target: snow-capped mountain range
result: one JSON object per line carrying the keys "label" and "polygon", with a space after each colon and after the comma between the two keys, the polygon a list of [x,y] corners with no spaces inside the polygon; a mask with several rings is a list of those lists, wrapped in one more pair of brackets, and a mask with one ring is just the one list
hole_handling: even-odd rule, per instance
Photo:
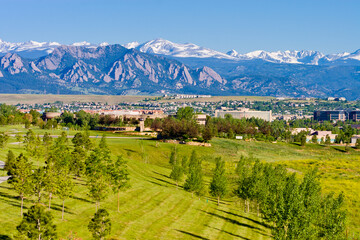
{"label": "snow-capped mountain range", "polygon": [[[358,62],[360,63],[360,49],[352,53],[345,52],[343,53],[326,55],[317,51],[299,51],[293,50],[269,52],[261,50],[241,54],[234,50],[224,53],[190,43],[181,44],[172,42],[164,39],[156,39],[141,44],[137,42],[132,42],[122,45],[126,48],[130,49],[134,48],[144,53],[162,55],[177,58],[198,58],[203,59],[207,58],[222,59],[236,61],[261,60],[274,63],[317,65],[339,63],[344,64]],[[30,58],[36,58],[47,55],[54,51],[54,49],[62,45],[57,42],[41,42],[31,41],[20,43],[12,43],[4,41],[0,39],[0,55],[4,55],[7,53],[17,53],[23,57]],[[83,42],[74,43],[69,46],[82,46],[90,48],[94,48],[108,45],[108,43],[94,44],[85,41]]]}
{"label": "snow-capped mountain range", "polygon": [[39,42],[11,43],[0,40],[0,93],[40,93],[85,94],[137,94],[156,95],[166,93],[202,94],[221,95],[251,95],[274,96],[309,97],[343,96],[349,99],[360,99],[360,50],[353,53],[346,53],[326,55],[316,51],[279,51],[275,52],[257,51],[244,54],[239,54],[234,50],[224,53],[192,44],[179,44],[161,39],[157,39],[141,44],[133,42],[124,45],[103,43],[97,44],[82,42],[64,45],[54,42]]}

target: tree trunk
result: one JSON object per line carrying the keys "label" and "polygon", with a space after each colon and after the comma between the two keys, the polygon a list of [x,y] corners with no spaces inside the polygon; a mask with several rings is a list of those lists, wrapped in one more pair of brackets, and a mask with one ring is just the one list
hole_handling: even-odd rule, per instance
{"label": "tree trunk", "polygon": [[244,211],[246,214],[246,205],[247,207],[246,202],[246,198],[244,201]]}
{"label": "tree trunk", "polygon": [[258,202],[257,204],[257,215],[259,218],[260,214],[260,206]]}
{"label": "tree trunk", "polygon": [[248,200],[247,203],[247,212],[250,213],[250,200]]}
{"label": "tree trunk", "polygon": [[21,195],[21,218],[23,215],[23,199],[24,199],[23,195]]}
{"label": "tree trunk", "polygon": [[64,218],[64,201],[66,200],[63,200],[62,209],[62,221]]}
{"label": "tree trunk", "polygon": [[[40,219],[37,219],[38,225],[38,231],[40,232],[41,230]],[[41,232],[40,234],[39,232],[38,240],[41,240]]]}
{"label": "tree trunk", "polygon": [[217,200],[217,205],[219,206],[220,197],[218,195]]}
{"label": "tree trunk", "polygon": [[119,199],[120,191],[118,191],[118,197],[117,208],[118,213],[119,211]]}
{"label": "tree trunk", "polygon": [[48,205],[49,211],[51,209],[51,205],[52,193],[50,193],[49,196],[49,207]]}

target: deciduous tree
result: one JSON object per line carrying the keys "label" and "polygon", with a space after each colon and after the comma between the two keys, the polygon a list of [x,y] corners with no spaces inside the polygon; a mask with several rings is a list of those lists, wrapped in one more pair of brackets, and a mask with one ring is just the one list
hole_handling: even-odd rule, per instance
{"label": "deciduous tree", "polygon": [[228,190],[228,183],[225,170],[225,162],[220,158],[216,158],[216,166],[213,173],[213,178],[210,184],[210,194],[213,196],[217,198],[217,203],[219,206],[220,200],[220,199],[226,195]]}

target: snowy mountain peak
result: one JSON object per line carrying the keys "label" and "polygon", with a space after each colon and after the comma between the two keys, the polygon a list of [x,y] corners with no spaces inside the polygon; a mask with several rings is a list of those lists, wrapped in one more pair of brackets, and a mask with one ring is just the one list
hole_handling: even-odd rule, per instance
{"label": "snowy mountain peak", "polygon": [[72,44],[72,46],[88,46],[92,45],[88,42],[84,41],[82,42],[77,42]]}
{"label": "snowy mountain peak", "polygon": [[238,57],[239,55],[239,54],[236,50],[232,49],[233,50],[228,51],[226,54],[233,57]]}
{"label": "snowy mountain peak", "polygon": [[206,48],[190,43],[181,44],[172,42],[164,39],[159,38],[159,39],[152,40],[144,43],[136,47],[136,49],[144,53],[157,54],[185,58],[183,57],[192,58],[217,58],[230,59],[234,59],[234,58],[226,54],[213,50]]}
{"label": "snowy mountain peak", "polygon": [[123,45],[123,47],[127,48],[128,49],[132,49],[138,47],[140,44],[139,43],[135,41],[136,42],[131,42]]}

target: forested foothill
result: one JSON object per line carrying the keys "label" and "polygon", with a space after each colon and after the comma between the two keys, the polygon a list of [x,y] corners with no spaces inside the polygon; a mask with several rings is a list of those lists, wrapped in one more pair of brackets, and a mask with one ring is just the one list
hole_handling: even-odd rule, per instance
{"label": "forested foothill", "polygon": [[[357,239],[359,219],[357,198],[359,191],[356,176],[359,170],[360,153],[353,149],[347,151],[329,144],[302,144],[304,131],[292,136],[291,128],[306,128],[330,130],[344,136],[343,141],[358,132],[346,123],[321,123],[310,120],[279,121],[269,122],[257,119],[235,119],[228,115],[224,118],[208,118],[205,126],[199,125],[194,117],[196,113],[192,108],[181,108],[176,115],[163,119],[147,120],[146,125],[158,132],[160,138],[212,142],[210,148],[164,143],[154,139],[112,139],[91,130],[95,126],[107,123],[98,116],[83,112],[62,114],[58,119],[45,121],[35,111],[23,115],[12,106],[0,105],[1,137],[0,161],[5,161],[4,170],[0,170],[1,176],[9,176],[8,181],[0,184],[0,215],[6,224],[0,235],[6,239],[131,239],[135,238],[154,239],[230,239],[234,238],[261,239]],[[69,128],[72,133],[62,131],[63,126]],[[239,135],[243,136],[243,140],[234,140]],[[123,124],[137,124],[133,123],[118,120]]]}

